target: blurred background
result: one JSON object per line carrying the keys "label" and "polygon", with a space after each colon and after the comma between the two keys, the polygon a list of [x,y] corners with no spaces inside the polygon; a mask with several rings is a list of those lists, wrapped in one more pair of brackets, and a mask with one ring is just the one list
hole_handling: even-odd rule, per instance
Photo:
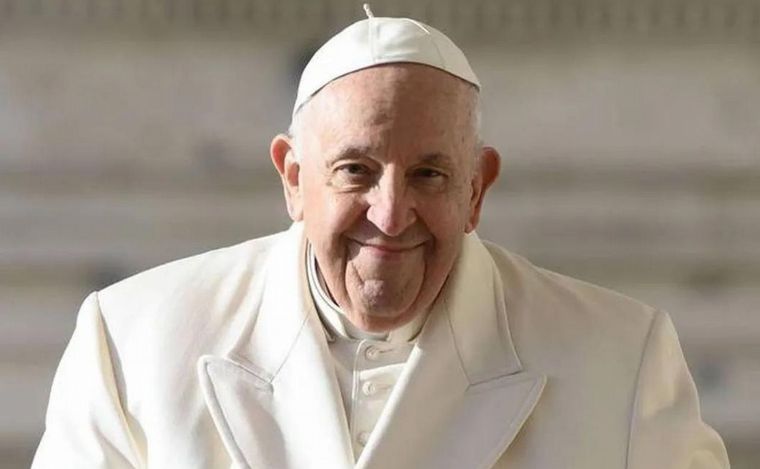
{"label": "blurred background", "polygon": [[[480,234],[551,269],[622,291],[672,313],[700,392],[704,418],[723,434],[735,469],[760,468],[760,56],[760,0],[485,0],[375,1],[371,2],[376,16],[412,16],[446,31],[464,49],[483,84],[484,137],[503,153],[503,177],[487,201]],[[159,263],[285,229],[288,225],[278,180],[267,155],[271,136],[287,128],[298,76],[307,59],[325,38],[363,16],[360,1],[335,0],[0,0],[0,447],[0,469],[28,467],[41,432],[49,389],[56,365],[72,331],[78,306],[87,293]]]}

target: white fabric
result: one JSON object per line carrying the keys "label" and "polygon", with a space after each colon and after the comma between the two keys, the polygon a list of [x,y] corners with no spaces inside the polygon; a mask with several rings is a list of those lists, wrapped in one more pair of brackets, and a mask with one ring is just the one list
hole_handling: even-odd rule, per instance
{"label": "white fabric", "polygon": [[306,283],[303,226],[296,224],[287,232],[178,261],[141,273],[87,297],[80,311],[75,331],[54,379],[44,434],[33,463],[34,468],[180,468],[417,469],[715,469],[729,467],[721,438],[700,419],[697,395],[668,315],[604,289],[540,269],[517,256],[468,234],[451,275],[433,308],[357,462],[324,329],[310,299]]}
{"label": "white fabric", "polygon": [[423,64],[438,68],[471,83],[480,89],[480,83],[462,51],[445,35],[437,29],[418,21],[407,18],[370,17],[352,24],[328,40],[313,56],[307,64],[300,79],[297,95],[293,110],[293,116],[307,100],[328,83],[340,77],[356,71],[377,65],[402,62]]}
{"label": "white fabric", "polygon": [[413,348],[413,344],[391,344],[369,340],[356,340],[337,337],[335,341],[329,344],[330,351],[335,363],[336,374],[340,388],[351,438],[352,449],[356,460],[360,456],[383,411]]}

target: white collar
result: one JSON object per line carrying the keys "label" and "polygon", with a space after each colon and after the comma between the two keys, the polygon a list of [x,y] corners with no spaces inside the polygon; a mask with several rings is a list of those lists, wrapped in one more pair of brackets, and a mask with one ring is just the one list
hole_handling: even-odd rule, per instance
{"label": "white collar", "polygon": [[310,243],[307,243],[306,256],[307,279],[310,292],[317,310],[327,332],[328,340],[333,341],[336,335],[345,339],[385,341],[391,343],[407,343],[414,340],[424,325],[427,314],[419,314],[409,322],[388,332],[380,333],[375,333],[364,331],[353,325],[328,292],[326,284],[317,264],[316,256]]}

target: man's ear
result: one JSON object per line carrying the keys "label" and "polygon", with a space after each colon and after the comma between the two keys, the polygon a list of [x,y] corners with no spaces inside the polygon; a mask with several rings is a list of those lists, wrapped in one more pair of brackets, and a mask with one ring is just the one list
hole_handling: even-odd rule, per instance
{"label": "man's ear", "polygon": [[477,163],[476,174],[472,181],[472,193],[470,203],[470,215],[464,231],[468,233],[472,232],[478,225],[483,202],[486,192],[496,180],[500,171],[500,156],[497,150],[492,147],[482,147],[480,156]]}
{"label": "man's ear", "polygon": [[270,147],[270,155],[273,163],[281,178],[284,194],[289,215],[293,221],[301,221],[303,218],[302,189],[300,185],[300,164],[295,155],[293,148],[293,142],[287,135],[279,134],[272,141]]}

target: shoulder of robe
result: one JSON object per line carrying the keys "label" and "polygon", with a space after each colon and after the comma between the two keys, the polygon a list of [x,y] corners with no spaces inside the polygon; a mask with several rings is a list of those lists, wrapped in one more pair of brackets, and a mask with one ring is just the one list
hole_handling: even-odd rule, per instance
{"label": "shoulder of robe", "polygon": [[224,316],[234,313],[234,304],[242,302],[254,283],[261,281],[261,274],[272,247],[284,234],[278,233],[169,262],[138,273],[105,288],[98,292],[99,303],[104,321],[110,333],[116,337],[148,330],[172,332],[187,329],[188,324],[201,319],[213,325],[214,321],[224,321]]}
{"label": "shoulder of robe", "polygon": [[[560,354],[570,354],[575,350],[589,352],[589,347],[614,350],[629,356],[631,366],[637,366],[650,328],[657,314],[657,309],[615,291],[536,266],[524,258],[491,243],[485,242],[501,280],[506,304],[506,309],[510,327],[521,357],[536,346],[540,348],[542,355],[549,355],[553,350]],[[558,347],[549,345],[553,339]],[[622,358],[613,353],[610,358]]]}

